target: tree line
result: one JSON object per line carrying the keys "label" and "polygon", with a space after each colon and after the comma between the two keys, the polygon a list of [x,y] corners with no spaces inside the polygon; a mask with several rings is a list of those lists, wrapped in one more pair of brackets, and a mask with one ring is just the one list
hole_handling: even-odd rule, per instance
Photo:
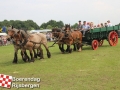
{"label": "tree line", "polygon": [[[0,21],[0,28],[6,27],[6,28],[10,26],[13,26],[18,29],[29,30],[38,30],[47,29],[58,28],[62,28],[66,25],[62,22],[64,21],[60,21],[50,20],[48,22],[44,23],[40,24],[42,25],[37,25],[37,23],[32,20],[20,21],[22,20],[11,20],[7,21],[9,20],[3,20],[5,21]],[[75,25],[71,25],[71,28],[77,28],[78,24],[78,23],[73,24]],[[118,24],[116,25],[120,25],[120,23]]]}
{"label": "tree line", "polygon": [[[4,27],[8,28],[6,27],[13,26],[18,29],[29,30],[37,30],[41,29],[39,30],[44,29],[49,29],[56,28],[60,28],[64,27],[64,25],[63,21],[61,21],[49,20],[48,22],[44,23],[43,23],[39,26],[40,25],[36,25],[38,24],[32,20],[20,21],[22,20],[11,20],[7,21],[9,20],[3,20],[5,21],[1,21],[0,24],[0,28]],[[73,27],[77,25],[76,23],[75,25],[71,26]]]}

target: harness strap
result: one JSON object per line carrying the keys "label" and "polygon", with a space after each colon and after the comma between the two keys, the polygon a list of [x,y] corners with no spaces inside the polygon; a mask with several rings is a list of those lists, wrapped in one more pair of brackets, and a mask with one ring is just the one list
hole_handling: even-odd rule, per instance
{"label": "harness strap", "polygon": [[33,43],[34,47],[33,45],[33,50],[34,48],[36,44],[37,43]]}
{"label": "harness strap", "polygon": [[43,44],[40,42],[28,41],[36,44]]}
{"label": "harness strap", "polygon": [[28,40],[25,39],[23,43],[20,44],[23,46],[25,46],[28,41]]}

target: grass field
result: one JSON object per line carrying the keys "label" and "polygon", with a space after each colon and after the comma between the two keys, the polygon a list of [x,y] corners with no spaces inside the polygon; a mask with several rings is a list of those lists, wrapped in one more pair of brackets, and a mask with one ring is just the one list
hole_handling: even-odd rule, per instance
{"label": "grass field", "polygon": [[[19,50],[18,57],[18,64],[12,64],[14,50],[12,45],[6,46],[1,46],[0,49],[0,73],[3,74],[10,75],[14,77],[21,78],[32,78],[32,77],[41,79],[40,83],[40,88],[35,88],[32,90],[120,90],[120,54],[120,43],[118,43],[118,45],[114,47],[109,46],[108,42],[106,40],[101,48],[100,46],[96,51],[95,49],[95,51],[91,49],[91,46],[84,46],[82,52],[73,52],[70,54],[61,54],[56,44],[55,47],[51,47],[50,50],[52,55],[51,59],[47,58],[46,52],[44,49],[44,55],[45,59],[43,60],[35,59],[37,60],[33,63],[24,63],[21,58],[20,54]],[[37,82],[17,82],[20,83],[33,83],[38,84]],[[21,88],[18,90],[30,90],[30,88]],[[4,88],[0,87],[0,90],[9,90]],[[16,90],[16,88],[11,88],[11,90]],[[52,46],[52,42],[48,44]]]}

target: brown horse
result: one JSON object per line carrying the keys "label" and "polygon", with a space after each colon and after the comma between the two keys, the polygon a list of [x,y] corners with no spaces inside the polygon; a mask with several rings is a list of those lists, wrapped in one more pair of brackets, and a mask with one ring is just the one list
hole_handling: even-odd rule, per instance
{"label": "brown horse", "polygon": [[64,32],[65,38],[64,39],[65,43],[69,46],[68,47],[70,54],[72,51],[73,50],[69,47],[73,44],[76,44],[77,46],[78,51],[81,51],[82,49],[82,33],[78,30],[71,31],[70,25],[66,24],[65,27],[65,31],[64,29],[65,33]]}
{"label": "brown horse", "polygon": [[43,56],[43,49],[41,47],[42,43],[46,49],[48,58],[52,57],[51,56],[51,55],[48,48],[47,43],[46,35],[45,35],[41,33],[31,34],[26,34],[28,35],[24,34],[26,32],[22,30],[19,30],[14,36],[14,41],[15,41],[17,45],[21,45],[23,53],[25,50],[29,50],[31,58],[31,61],[34,62],[34,59],[32,50],[35,49],[39,49],[40,53],[40,59],[41,59],[45,58]]}
{"label": "brown horse", "polygon": [[[19,49],[21,49],[21,46],[15,44],[15,41],[13,39],[14,35],[18,30],[12,27],[9,27],[8,29],[8,33],[7,37],[6,37],[8,41],[12,39],[14,48],[14,56],[13,63],[17,63],[18,59],[17,54]],[[24,54],[21,50],[21,55],[24,62],[29,61],[30,60],[28,55],[27,54],[25,50]]]}
{"label": "brown horse", "polygon": [[[62,53],[66,52],[64,51],[68,52],[68,45],[67,44],[67,48],[65,51],[64,49],[64,43],[65,45],[64,36],[64,30],[57,28],[53,28],[52,31],[52,36],[55,40],[55,42],[58,42],[59,49],[60,49]],[[74,48],[74,51],[76,51],[76,46],[77,45],[73,44]]]}
{"label": "brown horse", "polygon": [[61,29],[55,28],[53,28],[52,31],[52,38],[56,40],[54,41],[57,42],[60,50],[63,54],[65,52],[64,47],[64,43],[62,39],[63,35],[64,35]]}

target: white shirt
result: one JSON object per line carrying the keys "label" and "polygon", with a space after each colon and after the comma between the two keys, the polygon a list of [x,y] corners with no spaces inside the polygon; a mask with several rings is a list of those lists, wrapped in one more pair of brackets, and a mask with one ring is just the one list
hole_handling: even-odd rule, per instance
{"label": "white shirt", "polygon": [[108,27],[113,26],[111,23],[107,23],[107,25]]}

